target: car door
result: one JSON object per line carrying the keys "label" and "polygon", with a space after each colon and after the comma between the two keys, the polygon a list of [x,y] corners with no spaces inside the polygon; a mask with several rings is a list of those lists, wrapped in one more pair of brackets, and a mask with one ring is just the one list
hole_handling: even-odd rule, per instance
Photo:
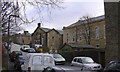
{"label": "car door", "polygon": [[33,57],[33,58],[31,62],[32,71],[33,70],[43,70],[43,61],[42,63],[43,59],[42,55],[36,55],[34,56]]}

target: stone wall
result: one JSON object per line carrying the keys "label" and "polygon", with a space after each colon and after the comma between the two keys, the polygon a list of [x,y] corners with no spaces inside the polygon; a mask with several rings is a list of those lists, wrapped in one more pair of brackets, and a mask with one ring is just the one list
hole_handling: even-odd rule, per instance
{"label": "stone wall", "polygon": [[120,13],[119,15],[120,12],[117,11],[120,10],[120,3],[116,2],[105,2],[105,10],[106,24],[106,52],[105,50],[106,54],[105,53],[106,57],[105,55],[106,63],[106,64],[111,61],[115,61],[120,60],[120,49],[119,42],[120,44],[119,39],[119,30],[120,32],[119,28],[120,26],[119,25],[120,21],[119,23],[120,19]]}
{"label": "stone wall", "polygon": [[56,51],[58,51],[62,45],[62,35],[58,32],[56,31],[58,30],[53,29],[47,33],[47,42],[49,50]]}
{"label": "stone wall", "polygon": [[[84,25],[79,24],[81,25],[70,27],[64,27],[63,30],[64,31],[63,36],[63,43],[72,43],[83,44],[87,44],[84,33],[85,33],[85,29]],[[91,30],[90,39],[90,45],[97,46],[98,44],[100,48],[105,48],[106,44],[105,31],[105,20],[100,20],[102,21],[97,21],[92,23],[91,25],[90,23],[90,29],[91,27],[90,32]],[[96,39],[95,36],[96,27],[100,28],[99,29],[99,39]],[[82,34],[82,39],[80,39],[80,31]],[[79,23],[78,21],[77,23]]]}

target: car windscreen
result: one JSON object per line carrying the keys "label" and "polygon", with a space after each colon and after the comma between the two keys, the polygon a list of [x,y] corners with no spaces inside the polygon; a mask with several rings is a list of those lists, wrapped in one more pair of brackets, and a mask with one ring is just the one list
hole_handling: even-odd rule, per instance
{"label": "car windscreen", "polygon": [[82,63],[94,63],[94,62],[91,58],[87,57],[86,58],[82,58]]}
{"label": "car windscreen", "polygon": [[119,70],[120,72],[120,62],[113,62],[115,63],[110,63],[112,64],[108,65],[107,69],[110,70]]}
{"label": "car windscreen", "polygon": [[23,56],[19,56],[19,60],[25,60]]}
{"label": "car windscreen", "polygon": [[16,51],[15,53],[19,55],[22,55],[22,52]]}
{"label": "car windscreen", "polygon": [[56,58],[62,58],[62,56],[58,54],[53,54],[53,57]]}

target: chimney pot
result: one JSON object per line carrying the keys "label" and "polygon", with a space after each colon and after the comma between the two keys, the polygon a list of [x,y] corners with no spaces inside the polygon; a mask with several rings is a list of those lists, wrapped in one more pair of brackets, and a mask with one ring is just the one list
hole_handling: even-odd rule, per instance
{"label": "chimney pot", "polygon": [[41,23],[38,23],[38,27],[41,27]]}

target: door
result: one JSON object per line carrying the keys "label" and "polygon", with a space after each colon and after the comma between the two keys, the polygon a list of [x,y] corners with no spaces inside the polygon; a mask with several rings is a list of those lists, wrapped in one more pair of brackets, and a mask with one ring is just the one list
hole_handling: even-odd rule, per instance
{"label": "door", "polygon": [[31,65],[30,65],[33,71],[34,70],[43,70],[43,63],[42,65],[43,62],[42,61],[43,59],[41,55],[37,55],[33,56],[33,59],[31,61]]}

